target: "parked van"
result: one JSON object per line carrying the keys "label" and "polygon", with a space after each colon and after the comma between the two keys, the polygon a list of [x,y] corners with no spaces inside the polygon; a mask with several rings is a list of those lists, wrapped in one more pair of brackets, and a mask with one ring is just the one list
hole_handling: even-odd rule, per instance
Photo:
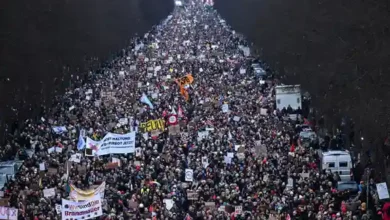
{"label": "parked van", "polygon": [[10,180],[15,178],[15,176],[19,170],[23,163],[24,162],[19,160],[15,160],[13,161],[6,161],[0,162],[0,189],[4,187],[5,184]]}
{"label": "parked van", "polygon": [[351,154],[347,151],[328,151],[326,152],[322,152],[321,155],[321,169],[324,170],[329,170],[333,173],[337,173],[340,177],[341,181],[349,181],[353,180],[352,170],[353,168],[353,164]]}
{"label": "parked van", "polygon": [[276,107],[278,110],[282,110],[284,108],[288,109],[290,106],[293,110],[302,109],[301,91],[300,86],[301,85],[280,85],[275,87],[276,103]]}

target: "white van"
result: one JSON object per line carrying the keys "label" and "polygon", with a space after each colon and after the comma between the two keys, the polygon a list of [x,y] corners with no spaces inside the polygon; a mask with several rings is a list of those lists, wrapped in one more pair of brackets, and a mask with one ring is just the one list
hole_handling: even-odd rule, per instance
{"label": "white van", "polygon": [[302,99],[300,85],[280,85],[275,87],[276,107],[278,110],[282,110],[284,108],[288,108],[289,105],[293,110],[299,109],[297,108],[302,109]]}
{"label": "white van", "polygon": [[324,169],[329,170],[333,173],[337,173],[340,177],[341,181],[351,181],[353,178],[352,172],[353,166],[351,154],[347,151],[343,151],[332,151],[322,152],[321,155],[321,169],[324,170]]}
{"label": "white van", "polygon": [[0,189],[2,189],[7,182],[11,179],[14,179],[16,175],[23,163],[24,162],[19,160],[16,160],[12,161],[6,161],[0,162]]}

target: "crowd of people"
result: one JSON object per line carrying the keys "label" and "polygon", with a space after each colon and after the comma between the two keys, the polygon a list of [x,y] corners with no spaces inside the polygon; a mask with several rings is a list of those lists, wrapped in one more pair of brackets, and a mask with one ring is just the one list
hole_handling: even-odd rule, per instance
{"label": "crowd of people", "polygon": [[[9,141],[6,150],[12,152],[17,149],[17,158],[25,160],[17,175],[4,186],[4,197],[9,199],[7,206],[18,208],[19,219],[61,219],[59,207],[62,198],[69,198],[71,185],[81,189],[88,189],[105,182],[102,219],[309,219],[368,219],[366,203],[358,195],[352,208],[349,196],[336,190],[337,176],[320,169],[318,152],[315,148],[301,146],[295,126],[304,122],[286,117],[287,112],[275,109],[275,86],[279,83],[270,73],[261,77],[252,72],[251,65],[257,59],[246,51],[248,44],[242,36],[231,29],[216,11],[199,1],[187,1],[180,7],[176,7],[170,16],[144,36],[136,39],[133,46],[127,49],[97,72],[89,75],[90,79],[75,89],[69,89],[59,103],[37,121],[27,121],[17,140]],[[80,143],[80,137],[99,140],[109,132],[122,134],[136,131],[136,153],[101,156],[87,155]],[[162,118],[163,124],[154,130],[148,130],[143,123]],[[55,188],[55,195],[45,196],[44,189]],[[119,162],[114,166],[106,166],[114,160]],[[81,155],[75,161],[74,155]]]}

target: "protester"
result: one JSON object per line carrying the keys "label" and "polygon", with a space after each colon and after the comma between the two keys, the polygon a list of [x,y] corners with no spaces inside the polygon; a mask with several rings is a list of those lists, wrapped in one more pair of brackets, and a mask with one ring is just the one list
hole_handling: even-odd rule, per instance
{"label": "protester", "polygon": [[[347,207],[351,202],[347,195],[336,190],[337,176],[319,169],[319,157],[315,148],[302,147],[295,128],[304,121],[287,119],[288,112],[275,110],[274,89],[278,81],[269,73],[261,78],[253,73],[250,65],[258,58],[248,54],[247,43],[243,37],[231,29],[216,11],[205,8],[201,1],[184,2],[183,7],[176,7],[171,15],[142,38],[136,39],[132,48],[127,49],[97,72],[89,75],[89,80],[75,89],[69,89],[59,103],[51,108],[38,122],[28,121],[19,138],[9,142],[2,154],[18,151],[18,159],[24,158],[24,162],[14,180],[9,181],[4,188],[4,197],[9,198],[9,206],[19,209],[19,219],[61,219],[61,199],[71,199],[75,187],[83,190],[94,189],[104,182],[103,214],[100,219],[359,219],[368,212],[360,191],[353,202],[355,208]],[[93,149],[87,143],[100,140],[108,133],[124,134],[136,131],[135,153],[100,156],[89,156]],[[148,131],[145,121],[163,119],[154,130]],[[43,192],[53,188],[56,193],[47,197]]]}

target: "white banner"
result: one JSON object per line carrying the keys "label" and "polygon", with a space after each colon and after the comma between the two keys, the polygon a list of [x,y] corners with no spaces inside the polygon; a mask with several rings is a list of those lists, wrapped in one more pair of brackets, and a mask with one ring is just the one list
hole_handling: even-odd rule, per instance
{"label": "white banner", "polygon": [[109,133],[100,141],[95,141],[87,137],[86,146],[87,149],[92,149],[92,154],[95,155],[100,156],[110,154],[119,154],[134,153],[135,151],[135,132],[129,132],[131,133],[123,134],[119,134]]}
{"label": "white banner", "polygon": [[69,198],[75,201],[85,200],[89,200],[95,196],[99,196],[102,199],[104,199],[106,184],[104,181],[101,185],[93,187],[92,188],[87,190],[83,190],[78,188],[72,184],[70,184],[70,189]]}
{"label": "white banner", "polygon": [[102,203],[101,199],[99,195],[95,195],[95,196],[88,200],[82,202],[78,202],[62,199],[62,205],[61,210],[62,216],[62,220],[67,220],[74,219],[72,220],[90,219],[98,217],[102,215],[103,214],[102,209]]}
{"label": "white banner", "polygon": [[18,218],[18,209],[6,207],[0,206],[0,219],[17,220]]}

